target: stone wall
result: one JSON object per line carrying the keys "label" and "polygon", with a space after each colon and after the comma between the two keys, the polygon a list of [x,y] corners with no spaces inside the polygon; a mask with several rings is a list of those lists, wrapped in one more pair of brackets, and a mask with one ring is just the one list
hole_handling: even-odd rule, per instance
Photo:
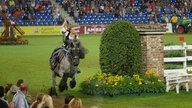
{"label": "stone wall", "polygon": [[[147,70],[155,68],[157,71],[158,76],[163,80],[164,80],[164,37],[165,29],[152,29],[154,28],[146,29],[139,29],[137,28],[141,37],[142,54],[143,62],[144,72],[148,71]],[[158,27],[157,25],[156,27]]]}

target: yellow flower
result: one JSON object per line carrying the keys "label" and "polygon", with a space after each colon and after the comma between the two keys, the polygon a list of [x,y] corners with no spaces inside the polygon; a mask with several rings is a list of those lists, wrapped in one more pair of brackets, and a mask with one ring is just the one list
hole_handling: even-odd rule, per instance
{"label": "yellow flower", "polygon": [[141,85],[142,84],[141,79],[138,84]]}
{"label": "yellow flower", "polygon": [[98,87],[100,85],[97,84],[94,86]]}
{"label": "yellow flower", "polygon": [[90,80],[89,79],[89,77],[87,76],[83,79],[86,81]]}
{"label": "yellow flower", "polygon": [[156,74],[156,69],[154,67],[153,69],[147,70],[145,73],[145,75],[151,75],[155,76]]}

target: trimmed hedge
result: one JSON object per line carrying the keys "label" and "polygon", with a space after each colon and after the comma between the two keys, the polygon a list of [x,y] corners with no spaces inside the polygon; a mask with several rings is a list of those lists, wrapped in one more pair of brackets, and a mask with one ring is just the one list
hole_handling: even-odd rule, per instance
{"label": "trimmed hedge", "polygon": [[139,34],[134,26],[129,22],[120,20],[112,23],[109,25],[108,26],[104,31],[101,38],[100,51],[100,65],[102,72],[107,73],[122,75],[126,75],[131,76],[134,74],[141,74],[142,72],[142,58],[141,45],[140,38]]}

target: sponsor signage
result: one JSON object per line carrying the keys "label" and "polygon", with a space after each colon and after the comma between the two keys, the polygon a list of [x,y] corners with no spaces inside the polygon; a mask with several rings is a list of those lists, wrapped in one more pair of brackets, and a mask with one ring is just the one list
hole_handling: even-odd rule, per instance
{"label": "sponsor signage", "polygon": [[[26,33],[23,35],[62,35],[61,30],[61,26],[20,26],[20,28]],[[79,26],[75,27],[75,29],[78,35],[79,34],[100,34],[106,29],[107,25],[87,25],[85,26]],[[165,27],[169,28],[167,30],[168,33],[172,31],[170,30],[171,26],[170,23],[169,25],[168,23]],[[4,27],[0,27],[0,31],[1,33],[4,29]],[[135,26],[137,26],[136,24]]]}

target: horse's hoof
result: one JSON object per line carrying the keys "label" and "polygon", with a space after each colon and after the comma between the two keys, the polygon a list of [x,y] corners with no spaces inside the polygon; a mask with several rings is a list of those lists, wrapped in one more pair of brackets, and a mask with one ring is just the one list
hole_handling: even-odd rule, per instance
{"label": "horse's hoof", "polygon": [[73,88],[76,86],[76,82],[77,81],[73,80],[71,81],[70,82],[70,87]]}
{"label": "horse's hoof", "polygon": [[62,92],[65,90],[68,90],[68,88],[67,84],[62,84],[62,82],[59,86],[59,91]]}
{"label": "horse's hoof", "polygon": [[57,96],[56,89],[57,88],[51,87],[49,91],[49,95],[52,96]]}

